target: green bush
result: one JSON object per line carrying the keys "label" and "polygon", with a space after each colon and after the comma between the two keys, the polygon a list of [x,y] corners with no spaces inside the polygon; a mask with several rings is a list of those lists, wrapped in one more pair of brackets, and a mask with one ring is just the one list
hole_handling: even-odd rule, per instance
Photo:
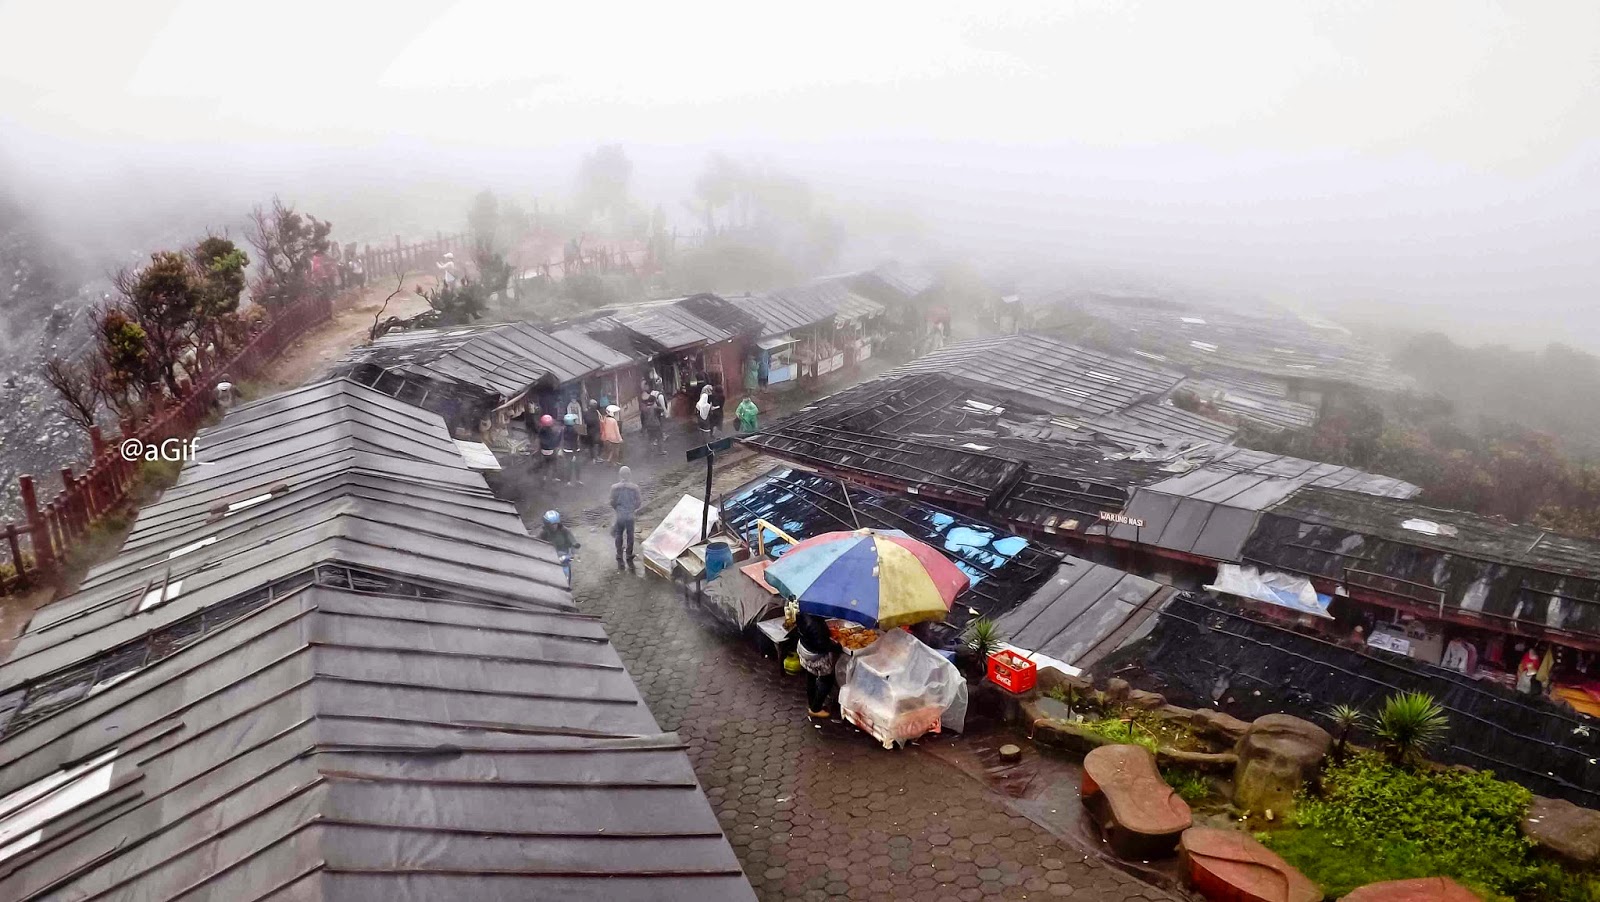
{"label": "green bush", "polygon": [[1452,877],[1491,899],[1551,900],[1555,902],[1593,902],[1600,899],[1600,889],[1592,879],[1568,873],[1552,864],[1534,859],[1519,826],[1532,797],[1527,789],[1484,772],[1428,771],[1395,765],[1374,754],[1359,754],[1325,771],[1321,796],[1302,798],[1293,817],[1294,829],[1265,834],[1264,841],[1331,894],[1340,895],[1369,882],[1440,875]]}

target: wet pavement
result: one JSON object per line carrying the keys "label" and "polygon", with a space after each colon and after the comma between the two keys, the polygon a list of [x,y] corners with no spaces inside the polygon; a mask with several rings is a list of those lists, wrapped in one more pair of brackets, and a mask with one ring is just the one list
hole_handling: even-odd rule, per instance
{"label": "wet pavement", "polygon": [[[677,731],[687,744],[697,773],[754,887],[762,899],[1036,899],[1065,897],[1094,900],[1171,899],[1169,895],[1091,857],[1070,841],[1077,782],[1071,767],[1035,767],[1027,773],[992,766],[999,743],[1015,738],[1001,729],[935,738],[892,752],[838,720],[814,722],[805,717],[803,677],[783,675],[777,663],[691,608],[671,582],[613,565],[603,499],[609,481],[598,476],[565,503],[585,547],[575,567],[575,599],[582,610],[598,614],[663,730]],[[681,491],[698,493],[703,470],[675,453],[634,468],[648,501],[640,519],[640,540]],[[772,461],[737,451],[720,464],[716,490],[726,491],[773,465]],[[547,499],[528,499],[528,508],[538,509]]]}

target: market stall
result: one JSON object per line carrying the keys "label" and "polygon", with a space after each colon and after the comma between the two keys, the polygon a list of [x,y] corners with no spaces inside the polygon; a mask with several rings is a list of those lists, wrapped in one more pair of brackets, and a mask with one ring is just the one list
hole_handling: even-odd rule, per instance
{"label": "market stall", "polygon": [[779,641],[801,615],[827,618],[830,634],[846,653],[835,668],[841,711],[847,720],[889,747],[947,728],[959,731],[965,718],[967,683],[948,656],[921,642],[907,627],[945,619],[956,596],[968,587],[968,576],[938,551],[898,530],[861,530],[825,533],[794,544],[758,576],[790,605],[779,625],[763,624],[769,636]]}
{"label": "market stall", "polygon": [[788,333],[763,339],[758,342],[760,383],[766,387],[782,386],[797,379],[798,371],[795,356],[799,339]]}

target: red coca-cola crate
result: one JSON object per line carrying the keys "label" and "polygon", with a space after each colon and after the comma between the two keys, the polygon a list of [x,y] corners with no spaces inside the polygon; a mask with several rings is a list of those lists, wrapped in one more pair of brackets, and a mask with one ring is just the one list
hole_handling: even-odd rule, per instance
{"label": "red coca-cola crate", "polygon": [[1035,662],[1007,650],[991,653],[988,658],[986,676],[989,681],[1013,693],[1021,693],[1029,691],[1035,686],[1037,677],[1037,667]]}

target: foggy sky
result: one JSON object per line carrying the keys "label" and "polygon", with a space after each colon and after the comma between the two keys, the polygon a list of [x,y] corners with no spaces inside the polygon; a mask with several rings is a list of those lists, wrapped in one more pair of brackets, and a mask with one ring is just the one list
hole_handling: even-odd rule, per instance
{"label": "foggy sky", "polygon": [[313,203],[366,238],[408,229],[455,228],[469,192],[485,186],[560,203],[579,154],[598,143],[623,142],[635,162],[640,197],[674,210],[710,149],[759,158],[804,177],[838,201],[911,210],[946,247],[974,258],[1228,294],[1233,291],[1414,324],[1438,323],[1466,337],[1526,343],[1558,338],[1600,351],[1600,3],[1557,3],[976,3],[622,4],[252,2],[0,0],[0,159],[15,190],[58,218],[137,222],[162,217],[211,217],[275,191]]}

